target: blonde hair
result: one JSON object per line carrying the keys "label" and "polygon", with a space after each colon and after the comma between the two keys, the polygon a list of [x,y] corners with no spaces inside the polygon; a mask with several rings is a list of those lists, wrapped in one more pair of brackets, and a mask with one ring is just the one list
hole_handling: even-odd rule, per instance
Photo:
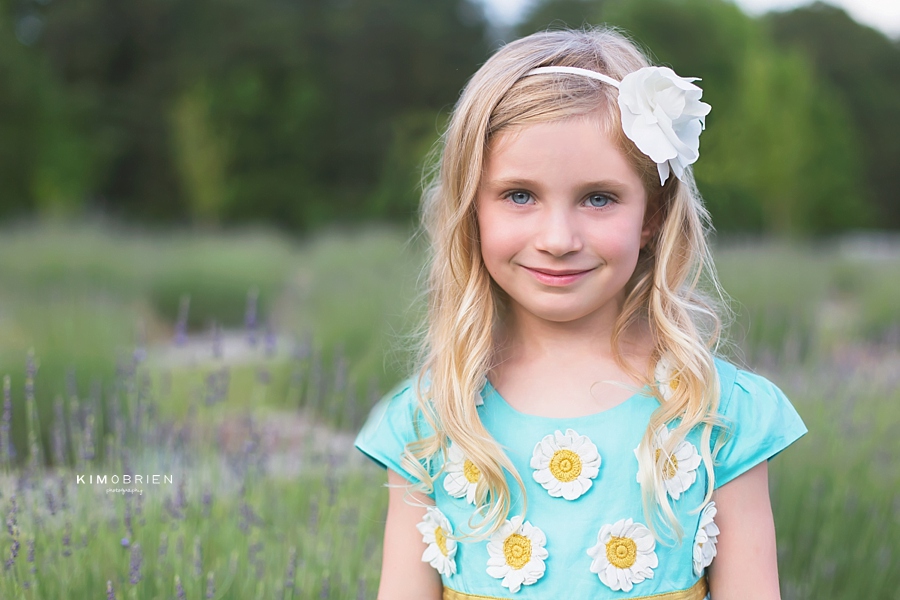
{"label": "blonde hair", "polygon": [[720,394],[713,354],[722,327],[718,308],[700,293],[701,280],[721,296],[706,239],[710,221],[688,168],[683,182],[672,176],[660,187],[656,164],[623,135],[614,86],[579,75],[522,76],[533,67],[556,65],[580,67],[600,72],[620,80],[628,73],[650,64],[644,54],[620,32],[610,27],[591,27],[539,32],[506,44],[489,58],[465,86],[424,175],[421,230],[429,238],[427,312],[421,331],[415,390],[419,409],[435,433],[407,444],[402,464],[421,480],[418,489],[430,494],[440,471],[433,478],[429,472],[434,456],[446,453],[450,439],[481,472],[475,493],[480,521],[468,523],[473,532],[462,536],[482,539],[495,532],[509,515],[512,495],[504,473],[509,472],[521,490],[525,512],[528,506],[523,481],[499,444],[484,427],[476,411],[475,399],[484,385],[494,357],[494,335],[503,315],[505,295],[490,277],[482,261],[474,202],[489,145],[494,136],[505,130],[582,115],[595,115],[639,174],[648,193],[648,215],[655,215],[661,225],[640,255],[612,340],[618,363],[655,390],[652,373],[637,373],[622,361],[618,346],[623,333],[638,322],[647,323],[654,338],[656,358],[668,352],[679,384],[671,397],[654,412],[638,450],[639,472],[645,516],[658,539],[654,522],[661,518],[680,540],[683,533],[670,505],[654,449],[656,429],[678,418],[680,422],[660,452],[666,458],[696,425],[703,425],[703,458],[709,482],[704,505],[710,499],[714,483],[710,438]]}

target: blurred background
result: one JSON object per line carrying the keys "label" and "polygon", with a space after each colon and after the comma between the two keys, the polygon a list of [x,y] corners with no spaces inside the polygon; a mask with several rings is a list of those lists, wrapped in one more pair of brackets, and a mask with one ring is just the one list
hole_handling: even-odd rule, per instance
{"label": "blurred background", "polygon": [[[373,403],[409,373],[412,335],[423,308],[419,275],[424,249],[410,234],[416,220],[423,163],[468,78],[504,43],[541,29],[607,23],[626,29],[657,61],[699,81],[712,108],[694,172],[715,224],[714,252],[733,315],[722,353],[776,381],[796,404],[811,433],[771,465],[784,598],[895,598],[900,581],[900,475],[894,464],[900,444],[900,168],[900,4],[844,0],[841,6],[772,0],[312,0],[0,0],[0,376],[8,375],[0,427],[0,505],[9,525],[0,545],[5,566],[0,596],[33,598],[136,597],[279,598],[372,598],[377,587],[386,494],[383,473],[357,455],[351,442]],[[73,484],[73,473],[122,473],[137,470],[175,475],[175,483],[133,497]]]}

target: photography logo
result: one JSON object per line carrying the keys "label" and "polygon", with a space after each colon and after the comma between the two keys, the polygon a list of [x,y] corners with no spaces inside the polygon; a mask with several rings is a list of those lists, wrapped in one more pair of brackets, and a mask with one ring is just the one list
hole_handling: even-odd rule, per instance
{"label": "photography logo", "polygon": [[106,487],[106,493],[136,494],[143,495],[143,488],[135,486],[154,485],[171,485],[174,477],[170,474],[154,474],[150,475],[144,474],[114,474],[110,475],[104,474],[77,474],[76,479],[76,485],[83,485],[130,486],[134,487]]}

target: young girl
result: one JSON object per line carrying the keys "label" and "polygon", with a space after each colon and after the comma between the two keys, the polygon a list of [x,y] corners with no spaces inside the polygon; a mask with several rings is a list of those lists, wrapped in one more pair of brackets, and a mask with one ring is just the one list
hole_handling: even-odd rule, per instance
{"label": "young girl", "polygon": [[807,432],[791,404],[774,384],[714,356],[721,320],[698,286],[718,290],[705,236],[707,216],[691,175],[709,105],[700,101],[700,88],[666,68],[653,67],[633,44],[613,29],[544,31],[505,45],[476,72],[462,93],[443,138],[439,169],[424,196],[423,222],[431,242],[427,326],[417,371],[375,406],[355,445],[388,470],[389,499],[379,600],[519,598],[566,599],[640,598],[738,600],[779,598],[773,518],[768,494],[766,461]]}

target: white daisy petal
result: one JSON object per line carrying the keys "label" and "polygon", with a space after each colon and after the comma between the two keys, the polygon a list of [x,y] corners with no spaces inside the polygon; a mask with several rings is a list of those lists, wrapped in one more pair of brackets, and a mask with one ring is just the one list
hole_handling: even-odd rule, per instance
{"label": "white daisy petal", "polygon": [[601,458],[596,446],[587,436],[579,435],[574,429],[567,429],[565,434],[558,430],[553,434],[547,435],[535,445],[530,464],[534,470],[533,475],[534,480],[541,484],[552,497],[561,497],[567,500],[575,500],[588,491],[592,485],[592,481],[599,473]]}
{"label": "white daisy petal", "polygon": [[606,586],[615,591],[621,590],[627,592],[636,584],[653,577],[653,569],[659,564],[655,550],[655,542],[649,530],[645,526],[630,519],[623,519],[611,525],[605,525],[599,530],[597,543],[586,552],[593,559],[590,568]]}
{"label": "white daisy petal", "polygon": [[522,585],[531,585],[538,581],[546,571],[545,561],[549,554],[545,547],[546,537],[542,531],[518,515],[505,522],[497,532],[493,534],[487,545],[489,555],[487,572],[491,577],[502,580],[501,585],[508,588],[512,594],[518,592]]}
{"label": "white daisy petal", "polygon": [[457,541],[446,536],[452,535],[452,528],[446,516],[436,507],[431,506],[427,509],[422,521],[416,525],[427,546],[422,556],[422,561],[427,562],[441,574],[446,576],[450,576],[456,573],[456,565],[455,556],[457,548]]}
{"label": "white daisy petal", "polygon": [[462,452],[456,445],[451,443],[449,447],[447,461],[445,466],[446,474],[443,481],[444,490],[451,496],[457,498],[466,498],[466,503],[475,504],[475,492],[477,484],[481,477],[480,470],[464,456]]}
{"label": "white daisy petal", "polygon": [[[663,448],[671,433],[666,426],[662,424],[656,433],[652,452],[656,462],[656,468],[660,470],[663,480],[663,484],[669,496],[676,500],[696,481],[697,471],[702,462],[702,458],[694,445],[686,440],[680,442],[669,457],[664,456]],[[638,456],[638,448],[634,453]],[[636,478],[639,483],[639,473]]]}
{"label": "white daisy petal", "polygon": [[713,519],[717,511],[714,502],[709,502],[700,513],[700,519],[693,549],[693,565],[694,573],[699,576],[703,571],[707,567],[711,564],[716,554],[717,535],[719,534],[719,530],[713,521]]}

